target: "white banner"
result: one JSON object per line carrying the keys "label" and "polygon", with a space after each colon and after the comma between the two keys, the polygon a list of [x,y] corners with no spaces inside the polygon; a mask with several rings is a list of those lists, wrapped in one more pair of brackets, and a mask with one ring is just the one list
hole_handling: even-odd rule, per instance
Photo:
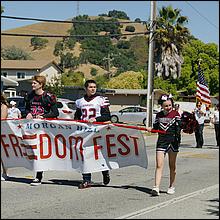
{"label": "white banner", "polygon": [[36,171],[59,170],[75,170],[82,173],[91,173],[106,170],[115,169],[128,166],[135,165],[145,168],[147,168],[148,161],[145,142],[141,132],[138,130],[127,128],[122,128],[111,124],[101,125],[90,124],[64,120],[21,119],[23,120],[7,120],[1,121],[1,156],[3,163],[6,168],[19,167],[24,167],[30,170]]}

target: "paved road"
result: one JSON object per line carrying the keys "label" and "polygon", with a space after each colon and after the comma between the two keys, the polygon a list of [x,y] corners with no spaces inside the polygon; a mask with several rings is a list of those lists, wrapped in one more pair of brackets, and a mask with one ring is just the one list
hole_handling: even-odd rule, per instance
{"label": "paved road", "polygon": [[9,173],[11,177],[11,181],[1,182],[1,219],[46,219],[48,218],[55,219],[126,219],[219,219],[219,148],[215,147],[214,129],[207,127],[205,129],[205,146],[201,149],[194,148],[195,144],[195,140],[194,135],[183,134],[181,147],[177,162],[177,168],[176,191],[175,195],[167,195],[166,191],[169,181],[168,163],[166,162],[161,185],[161,195],[158,197],[152,197],[150,192],[154,182],[155,158],[155,144],[157,137],[156,135],[145,135],[149,165],[147,169],[135,166],[123,168],[111,171],[111,182],[107,187],[101,184],[102,178],[100,173],[93,173],[93,181],[97,184],[90,189],[78,190],[77,186],[81,179],[81,175],[76,172],[60,172],[51,171],[45,172],[44,181],[42,185],[38,187],[32,187],[28,185],[33,177],[33,172],[22,168],[16,168],[10,169]]}

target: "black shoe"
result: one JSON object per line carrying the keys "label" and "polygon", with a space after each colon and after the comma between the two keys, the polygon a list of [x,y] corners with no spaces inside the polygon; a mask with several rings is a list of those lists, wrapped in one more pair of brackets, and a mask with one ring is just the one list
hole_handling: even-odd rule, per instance
{"label": "black shoe", "polygon": [[110,176],[109,173],[105,173],[104,175],[103,173],[103,184],[105,185],[109,184],[110,180]]}
{"label": "black shoe", "polygon": [[80,183],[78,187],[78,189],[83,189],[92,187],[91,186],[91,182],[89,182],[85,181],[85,182]]}
{"label": "black shoe", "polygon": [[196,148],[202,148],[202,146],[196,146]]}

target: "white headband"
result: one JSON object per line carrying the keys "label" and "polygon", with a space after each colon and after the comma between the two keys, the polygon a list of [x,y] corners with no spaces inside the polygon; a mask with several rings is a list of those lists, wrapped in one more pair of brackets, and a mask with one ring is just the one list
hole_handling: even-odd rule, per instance
{"label": "white headband", "polygon": [[161,100],[167,101],[167,100],[172,98],[173,97],[172,94],[169,94],[169,96],[165,95],[164,94],[161,98]]}

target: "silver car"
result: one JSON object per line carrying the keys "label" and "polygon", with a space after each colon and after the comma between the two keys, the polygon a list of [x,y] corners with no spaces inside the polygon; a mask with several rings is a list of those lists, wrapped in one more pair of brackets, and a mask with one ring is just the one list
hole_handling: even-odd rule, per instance
{"label": "silver car", "polygon": [[[111,122],[114,123],[119,123],[117,122],[126,123],[130,123],[141,124],[146,125],[147,108],[146,107],[136,106],[131,106],[122,109],[118,111],[115,111],[111,112]],[[153,118],[152,120],[154,121],[156,116],[157,110],[154,110],[153,113]]]}
{"label": "silver car", "polygon": [[74,115],[76,110],[75,101],[67,99],[61,98],[57,98],[57,105],[59,113],[59,114],[58,118],[69,119],[74,119]]}

